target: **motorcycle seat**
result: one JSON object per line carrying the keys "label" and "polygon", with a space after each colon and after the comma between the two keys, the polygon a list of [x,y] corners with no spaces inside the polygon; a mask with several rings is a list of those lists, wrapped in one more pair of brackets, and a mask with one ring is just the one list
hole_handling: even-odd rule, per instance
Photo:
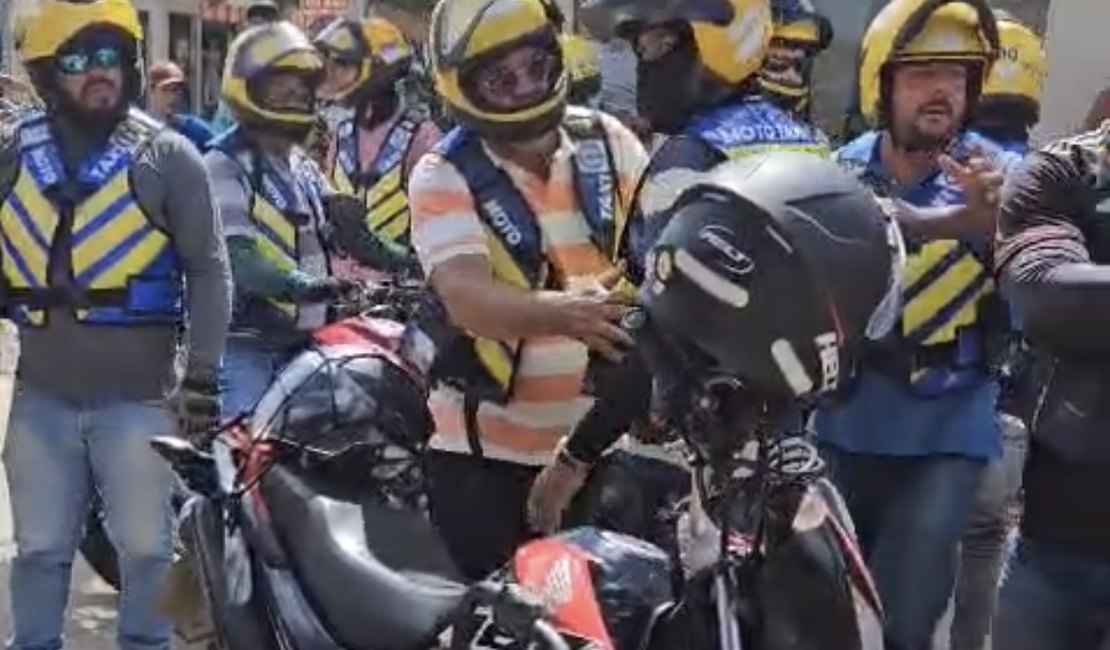
{"label": "motorcycle seat", "polygon": [[327,495],[321,484],[281,465],[273,467],[260,484],[278,535],[288,551],[295,574],[324,625],[341,646],[355,650],[414,650],[432,642],[466,593],[434,528],[422,513],[391,508],[378,504],[360,503]]}

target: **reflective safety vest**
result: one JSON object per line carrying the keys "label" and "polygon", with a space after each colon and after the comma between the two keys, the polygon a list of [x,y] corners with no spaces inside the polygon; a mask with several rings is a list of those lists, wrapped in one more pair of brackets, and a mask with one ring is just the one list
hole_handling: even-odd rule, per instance
{"label": "reflective safety vest", "polygon": [[337,130],[335,159],[332,164],[331,179],[339,192],[359,196],[364,200],[367,210],[366,220],[369,229],[388,241],[408,246],[410,238],[410,215],[407,197],[407,182],[405,165],[421,121],[414,112],[406,112],[391,128],[384,141],[372,166],[364,173],[359,155],[358,129],[354,120],[348,119],[341,123]]}
{"label": "reflective safety vest", "polygon": [[[466,181],[487,232],[493,274],[499,280],[524,290],[535,290],[551,286],[550,265],[544,251],[539,223],[527,202],[508,175],[488,158],[479,139],[473,132],[459,128],[447,134],[436,150],[453,164]],[[573,161],[579,206],[591,231],[594,244],[616,263],[624,256],[626,215],[619,205],[618,176],[607,133],[596,112],[577,111],[564,120],[564,128],[575,145]],[[470,398],[504,403],[510,401],[522,347],[520,341],[505,341],[463,336],[448,349],[438,367],[442,369],[440,379],[460,389]]]}
{"label": "reflective safety vest", "polygon": [[805,123],[767,100],[752,98],[736,103],[717,107],[695,118],[685,130],[686,134],[701,139],[730,160],[734,160],[770,151],[801,151],[827,156],[831,153],[827,139],[819,130]]}
{"label": "reflective safety vest", "polygon": [[[989,329],[999,327],[1000,304],[991,275],[988,251],[961,240],[917,240],[907,236],[907,261],[903,270],[901,327],[896,340],[877,347],[873,360],[901,377],[915,394],[926,397],[937,396],[961,390],[984,379],[988,361],[986,335]],[[963,191],[941,172],[923,183],[902,191],[891,186],[874,165],[880,134],[869,131],[836,153],[841,163],[853,171],[879,195],[900,198],[913,205],[938,207],[964,204]],[[984,152],[1007,156],[995,144],[975,134],[968,134],[959,147],[977,144]]]}
{"label": "reflective safety vest", "polygon": [[[263,255],[278,268],[284,271],[299,270],[318,277],[330,275],[323,234],[321,230],[325,217],[322,198],[326,189],[326,180],[319,169],[301,149],[294,149],[291,155],[292,183],[288,182],[243,135],[237,127],[216,141],[213,146],[240,164],[249,180],[252,193],[248,212],[259,233],[256,242]],[[295,329],[312,329],[325,323],[326,307],[319,305],[306,306],[270,297],[263,298],[241,291],[237,287],[233,328],[269,331]],[[309,238],[315,239],[313,247],[305,246]],[[306,249],[318,251],[318,254],[306,255]]]}
{"label": "reflective safety vest", "polygon": [[[73,308],[76,320],[83,323],[120,326],[180,323],[183,310],[183,270],[169,235],[151,221],[137,201],[130,174],[133,162],[164,126],[138,110],[132,110],[111,135],[105,147],[85,160],[72,176],[66,169],[46,115],[36,113],[22,119],[16,128],[16,141],[20,155],[20,168],[0,207],[0,236],[10,318],[25,326],[46,326],[49,308]],[[68,251],[52,251],[52,246],[67,222],[71,224]],[[58,279],[57,265],[66,263],[59,256],[69,255],[69,278]]]}

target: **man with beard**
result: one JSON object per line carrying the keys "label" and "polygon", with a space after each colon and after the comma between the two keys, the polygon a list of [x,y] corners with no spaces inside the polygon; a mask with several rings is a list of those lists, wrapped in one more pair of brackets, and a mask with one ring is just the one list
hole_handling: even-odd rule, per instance
{"label": "man with beard", "polygon": [[[988,5],[980,0],[893,0],[874,19],[863,38],[860,77],[860,108],[875,128],[839,149],[836,157],[883,197],[887,197],[907,236],[908,261],[904,275],[900,326],[884,340],[868,346],[858,377],[839,400],[817,409],[813,424],[834,478],[844,494],[884,604],[888,649],[908,650],[930,649],[932,633],[952,592],[956,546],[967,525],[977,488],[988,461],[1001,452],[995,411],[997,386],[990,364],[999,330],[1006,330],[1006,315],[990,282],[990,251],[1001,171],[1017,160],[984,138],[963,129],[999,49],[997,24]],[[928,206],[932,218],[912,206]],[[966,203],[962,210],[943,208]]]}
{"label": "man with beard", "polygon": [[316,92],[325,70],[321,55],[299,28],[285,21],[255,26],[238,35],[229,48],[229,61],[222,83],[222,95],[234,114],[238,126],[215,141],[205,158],[223,220],[235,285],[235,311],[227,350],[225,412],[234,416],[250,409],[267,386],[289,350],[305,344],[311,331],[335,316],[334,308],[360,287],[357,281],[332,276],[330,261],[332,240],[358,261],[374,265],[389,257],[376,236],[365,227],[365,206],[358,198],[333,192],[323,172],[300,145],[316,120]]}
{"label": "man with beard", "polygon": [[437,143],[442,135],[436,126],[417,112],[402,105],[398,92],[398,83],[409,71],[414,54],[400,29],[382,18],[370,18],[362,22],[338,17],[316,36],[313,42],[324,56],[326,75],[320,90],[321,98],[339,104],[352,112],[351,116],[340,122],[329,139],[329,151],[326,168],[336,189],[341,192],[357,196],[365,203],[364,216],[367,227],[379,235],[379,239],[393,251],[395,260],[387,262],[379,271],[407,270],[406,258],[410,257],[410,216],[406,193],[411,172],[419,158]]}
{"label": "man with beard", "polygon": [[523,516],[528,489],[540,466],[549,461],[558,440],[569,431],[593,401],[583,393],[589,350],[615,357],[628,338],[616,324],[625,312],[626,293],[611,288],[626,254],[626,208],[647,156],[637,138],[614,118],[582,107],[566,107],[567,77],[557,21],[545,0],[441,0],[433,12],[429,48],[438,91],[460,126],[418,164],[409,183],[414,245],[431,286],[445,304],[452,322],[465,333],[441,358],[442,377],[429,402],[437,425],[427,462],[432,517],[464,574],[479,579],[503,562],[531,534]]}
{"label": "man with beard", "polygon": [[771,5],[774,29],[770,46],[760,74],[760,83],[767,97],[803,120],[810,121],[813,89],[812,71],[816,57],[828,47],[833,37],[832,26],[828,19],[817,12],[810,0],[772,0]]}
{"label": "man with beard", "polygon": [[[153,436],[206,431],[218,422],[217,373],[228,321],[230,280],[227,259],[205,169],[198,153],[184,138],[131,107],[142,93],[140,21],[128,0],[99,0],[81,3],[52,0],[39,5],[16,36],[19,54],[47,110],[22,119],[12,140],[0,147],[0,235],[3,241],[4,312],[21,326],[22,349],[4,454],[14,516],[16,552],[11,574],[12,632],[8,647],[20,650],[62,647],[62,630],[72,563],[93,489],[101,495],[122,574],[118,642],[124,650],[170,649],[172,625],[155,610],[172,558],[169,469],[147,444]],[[165,398],[176,385],[177,420]],[[178,381],[178,361],[183,361],[185,379]]]}

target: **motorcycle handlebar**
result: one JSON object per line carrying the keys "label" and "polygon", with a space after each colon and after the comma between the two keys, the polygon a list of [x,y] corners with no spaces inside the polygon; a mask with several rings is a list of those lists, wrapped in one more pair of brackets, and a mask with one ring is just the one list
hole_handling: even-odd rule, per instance
{"label": "motorcycle handlebar", "polygon": [[[487,607],[491,610],[494,624],[499,629],[519,641],[536,642],[548,650],[569,650],[569,646],[555,627],[545,620],[545,610],[543,605],[517,585],[485,581],[471,586],[461,609],[462,614],[471,622],[474,610],[479,607]],[[455,632],[466,631],[453,640],[452,648],[460,648],[469,643],[470,639],[463,639],[478,630],[468,630],[465,624],[461,628],[457,625]]]}

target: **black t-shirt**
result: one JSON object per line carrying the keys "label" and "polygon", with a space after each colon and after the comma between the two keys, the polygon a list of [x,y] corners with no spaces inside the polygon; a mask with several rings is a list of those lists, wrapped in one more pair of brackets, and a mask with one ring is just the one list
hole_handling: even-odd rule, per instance
{"label": "black t-shirt", "polygon": [[995,259],[1002,288],[1013,298],[1021,322],[1039,354],[1052,363],[1037,412],[1032,420],[1033,438],[1024,476],[1025,506],[1023,533],[1028,537],[1073,552],[1110,558],[1110,453],[1110,347],[1110,269],[1095,267],[1110,266],[1110,211],[1097,209],[1110,195],[1110,178],[1103,179],[1104,156],[1100,152],[1108,134],[1097,132],[1062,141],[1029,155],[1024,165],[1009,178],[1004,193]]}

